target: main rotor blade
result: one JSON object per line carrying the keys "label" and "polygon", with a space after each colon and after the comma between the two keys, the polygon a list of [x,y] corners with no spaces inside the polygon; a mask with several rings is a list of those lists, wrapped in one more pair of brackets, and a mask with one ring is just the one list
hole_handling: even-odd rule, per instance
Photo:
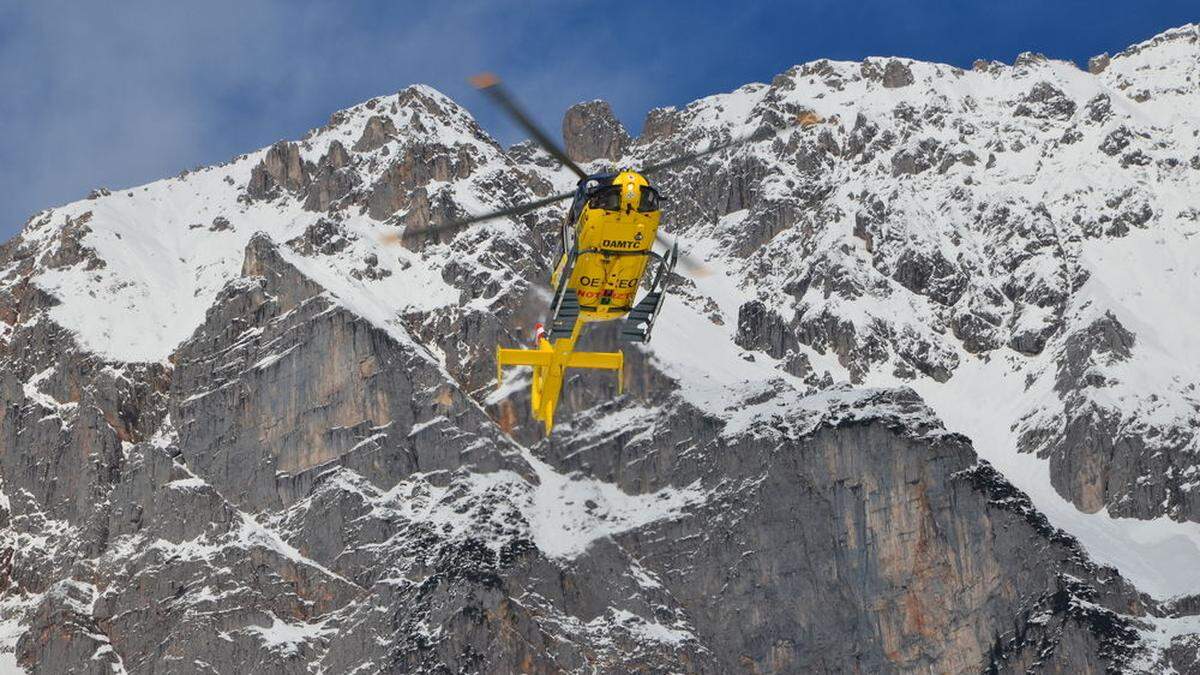
{"label": "main rotor blade", "polygon": [[520,126],[524,128],[543,149],[583,180],[588,174],[566,155],[565,151],[546,135],[515,101],[501,84],[499,79],[495,74],[484,72],[470,78],[471,84],[487,95],[510,115]]}
{"label": "main rotor blade", "polygon": [[779,130],[769,127],[764,127],[751,134],[712,146],[706,150],[681,156],[661,163],[642,168],[639,173],[647,175],[680,165],[685,164],[718,152],[747,143],[771,139],[778,134]]}
{"label": "main rotor blade", "polygon": [[[695,277],[706,277],[709,273],[709,267],[695,256],[677,249],[677,261],[683,270]],[[655,238],[669,251],[674,247],[677,242],[669,238],[660,231]]]}
{"label": "main rotor blade", "polygon": [[528,202],[511,207],[443,223],[433,224],[427,227],[388,237],[388,243],[396,243],[406,237],[421,236],[451,231],[458,231],[478,223],[497,218],[520,215],[555,203],[573,197],[574,191],[555,195],[531,202]]}

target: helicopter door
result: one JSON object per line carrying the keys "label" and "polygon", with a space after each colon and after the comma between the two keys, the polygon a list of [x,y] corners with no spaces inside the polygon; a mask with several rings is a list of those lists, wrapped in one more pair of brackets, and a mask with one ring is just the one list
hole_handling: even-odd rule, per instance
{"label": "helicopter door", "polygon": [[575,245],[576,227],[574,220],[567,220],[561,229],[561,250],[565,253],[573,249]]}

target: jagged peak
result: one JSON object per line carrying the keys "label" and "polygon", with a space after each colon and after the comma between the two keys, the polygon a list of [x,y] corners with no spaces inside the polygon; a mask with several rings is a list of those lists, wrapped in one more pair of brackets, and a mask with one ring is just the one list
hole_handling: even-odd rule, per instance
{"label": "jagged peak", "polygon": [[1148,39],[1130,46],[1118,53],[1113,59],[1126,58],[1139,54],[1147,50],[1157,48],[1170,43],[1177,43],[1181,41],[1188,41],[1198,46],[1197,52],[1200,53],[1200,23],[1190,23],[1173,28],[1167,29]]}
{"label": "jagged peak", "polygon": [[1175,116],[1196,119],[1195,106],[1191,99],[1198,86],[1196,71],[1200,60],[1200,24],[1187,24],[1161,33],[1147,40],[1131,46],[1111,58],[1104,54],[1091,60],[1091,70],[1101,76],[1104,81],[1164,119]]}
{"label": "jagged peak", "polygon": [[630,139],[627,132],[608,102],[601,99],[594,100],[570,106],[563,118],[562,132],[566,153],[576,162],[588,162],[600,159],[615,161],[621,156]]}
{"label": "jagged peak", "polygon": [[[777,513],[818,513],[810,541],[836,542],[825,525],[848,513],[873,561],[906,550],[905,542],[1002,538],[1007,563],[967,562],[1013,575],[1014,610],[1038,627],[1090,590],[1049,596],[1055,586],[1024,587],[1030,551],[1043,551],[1050,523],[1033,509],[1049,503],[1054,527],[1082,533],[1055,554],[1095,577],[1085,554],[1093,549],[1155,595],[1197,591],[1190,546],[1196,530],[1172,530],[1164,515],[1200,519],[1192,501],[1165,502],[1159,488],[1181,494],[1196,483],[1189,447],[1199,372],[1181,355],[1195,350],[1176,318],[1190,316],[1195,216],[1176,215],[1200,185],[1200,149],[1189,126],[1144,133],[1138,99],[1062,63],[1031,54],[981,73],[889,56],[800,64],[771,81],[654,112],[637,150],[671,156],[810,112],[821,121],[662,178],[671,199],[667,234],[704,260],[711,274],[678,277],[651,346],[627,351],[630,394],[577,416],[534,452],[508,461],[509,444],[461,433],[491,428],[461,392],[472,390],[509,430],[524,399],[490,391],[492,345],[516,343],[529,315],[545,310],[543,274],[551,252],[541,239],[552,212],[523,223],[502,221],[414,250],[382,242],[440,217],[506,206],[574,180],[531,142],[518,143],[504,158],[431,145],[471,137],[471,115],[434,88],[419,84],[345,108],[336,124],[214,170],[95,198],[38,218],[27,237],[29,257],[0,245],[0,276],[8,260],[25,265],[8,300],[0,277],[0,353],[25,359],[1,384],[28,406],[6,420],[49,428],[72,380],[44,381],[46,357],[67,338],[28,322],[31,311],[75,334],[82,349],[111,360],[151,362],[122,371],[163,373],[174,441],[131,451],[172,449],[180,460],[159,451],[167,495],[217,494],[217,475],[263,466],[257,499],[289,501],[328,480],[282,522],[268,511],[256,522],[163,500],[159,511],[213,518],[313,573],[315,560],[355,579],[403,579],[401,572],[339,551],[394,553],[415,542],[443,561],[517,561],[515,580],[529,568],[520,558],[541,550],[589,573],[627,544],[650,565],[665,559],[640,547],[690,520],[709,531],[734,504],[756,509],[785,497],[806,496]],[[191,532],[148,509],[134,521],[118,510],[104,538],[133,551],[125,532]],[[1093,455],[1063,432],[1065,419],[1085,441],[1111,439],[1121,472],[1069,480]],[[773,565],[759,544],[779,532],[772,527],[741,550],[724,534],[710,550],[731,553],[715,570]],[[91,393],[75,405],[90,428],[133,428]],[[334,208],[305,209],[301,197],[324,176],[332,188],[363,191]],[[114,617],[140,595],[108,580],[102,567],[96,585],[110,589],[96,607]],[[341,523],[369,523],[362,539],[322,542],[326,510]],[[1184,67],[1159,77],[1157,55],[1129,61],[1149,71],[1141,85],[1186,83]],[[259,161],[282,190],[257,198],[244,190]],[[904,522],[886,547],[870,543],[870,522]],[[661,584],[630,556],[631,582],[657,594]],[[77,459],[29,425],[46,458]],[[129,487],[109,504],[153,503],[154,493]],[[577,410],[612,393],[580,381]],[[512,529],[473,548],[452,549],[494,525]],[[1081,504],[1113,507],[1107,514],[1083,516],[1063,500],[1081,494]],[[380,612],[388,624],[377,643],[396,644],[395,613]],[[330,643],[363,645],[333,620]],[[738,471],[690,485],[723,460]],[[370,192],[377,185],[388,211],[372,216]],[[74,473],[65,470],[46,489],[53,497]],[[970,433],[984,462],[952,431]],[[226,447],[232,462],[203,466]],[[693,518],[708,499],[717,518]],[[322,608],[304,616],[323,622],[336,615]],[[1054,492],[1056,476],[1066,475],[1071,492]],[[187,594],[216,596],[216,582]],[[1129,439],[1158,443],[1143,453]],[[470,465],[451,471],[468,449]],[[452,548],[427,547],[428,535]]]}
{"label": "jagged peak", "polygon": [[333,140],[338,140],[347,148],[359,142],[368,131],[375,127],[376,141],[359,145],[375,151],[395,141],[429,141],[451,146],[466,144],[500,153],[500,147],[481,127],[468,110],[432,86],[425,84],[412,84],[393,94],[375,97],[333,113],[325,125],[311,130],[300,140],[307,151],[310,147],[316,153],[306,152],[305,159],[315,160],[325,153]]}
{"label": "jagged peak", "polygon": [[435,105],[447,111],[466,111],[460,105],[431,85],[420,83],[414,83],[403,88],[392,94],[376,96],[333,112],[328,125],[313,129],[310,133],[319,132],[323,129],[343,122],[347,119],[359,115],[374,115],[388,112],[393,108],[407,107],[415,105]]}

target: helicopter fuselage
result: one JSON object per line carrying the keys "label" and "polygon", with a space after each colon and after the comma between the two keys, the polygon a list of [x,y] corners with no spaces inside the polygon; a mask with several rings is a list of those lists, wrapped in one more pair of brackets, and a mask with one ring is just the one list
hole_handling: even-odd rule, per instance
{"label": "helicopter fuselage", "polygon": [[[569,269],[567,288],[574,290],[578,298],[581,321],[590,322],[622,318],[631,308],[652,254],[661,216],[656,195],[651,208],[646,208],[641,201],[643,190],[652,190],[644,177],[632,171],[625,171],[610,177],[612,182],[590,191],[581,190],[564,225],[562,236],[563,252],[551,280],[551,288],[558,288],[562,275]],[[598,200],[596,193],[604,190],[619,192],[619,197],[609,194]]]}
{"label": "helicopter fuselage", "polygon": [[[561,231],[562,254],[550,281],[555,290],[549,326],[537,326],[534,349],[497,348],[497,383],[502,382],[504,366],[532,366],[531,399],[533,418],[543,421],[547,435],[551,430],[566,371],[571,368],[617,370],[618,394],[623,384],[623,352],[576,352],[576,343],[586,323],[624,318],[619,340],[645,343],[657,316],[669,274],[679,253],[674,246],[663,256],[653,251],[661,216],[659,195],[643,176],[630,170],[613,174],[589,176],[580,181],[572,207]],[[641,300],[634,304],[651,258],[658,261],[658,269]]]}
{"label": "helicopter fuselage", "polygon": [[[575,191],[551,195],[526,203],[467,218],[447,227],[455,229],[493,218],[526,213],[573,197],[571,209],[561,228],[561,255],[550,280],[554,291],[547,324],[536,325],[533,349],[496,347],[497,386],[503,382],[503,368],[511,366],[532,367],[530,406],[534,418],[543,422],[548,435],[553,428],[555,411],[568,368],[616,370],[619,396],[623,381],[624,351],[592,352],[575,351],[583,327],[590,322],[622,319],[616,338],[623,343],[646,344],[663,307],[675,264],[681,260],[678,244],[666,245],[662,255],[652,250],[658,235],[661,199],[645,177],[742,144],[775,136],[773,129],[721,143],[713,143],[708,149],[644,167],[640,171],[620,170],[614,173],[589,174],[540,128],[492,73],[480,73],[471,79],[472,84],[485,93],[525,129],[541,148],[579,179]],[[650,278],[645,275],[652,258],[658,265]],[[643,287],[645,291],[640,299],[635,297]]]}

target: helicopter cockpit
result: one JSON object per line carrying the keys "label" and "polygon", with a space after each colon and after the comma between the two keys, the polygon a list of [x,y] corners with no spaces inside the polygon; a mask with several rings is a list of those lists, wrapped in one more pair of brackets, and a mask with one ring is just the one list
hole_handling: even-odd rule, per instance
{"label": "helicopter cockpit", "polygon": [[620,211],[622,207],[621,202],[621,197],[622,191],[620,186],[610,184],[596,189],[592,192],[587,202],[589,208],[595,208],[610,211]]}
{"label": "helicopter cockpit", "polygon": [[[660,198],[656,189],[648,185],[641,185],[636,193],[632,190],[633,185],[624,187],[611,183],[611,177],[606,177],[609,181],[587,189],[587,206],[608,211],[635,210],[641,213],[646,213],[660,210]],[[630,196],[637,195],[636,204]],[[578,215],[573,208],[572,219]]]}
{"label": "helicopter cockpit", "polygon": [[612,212],[628,211],[626,212],[650,213],[660,210],[662,199],[656,189],[644,183],[640,185],[633,183],[619,184],[614,181],[623,174],[602,174],[590,176],[580,183],[567,219],[563,223],[561,230],[561,243],[564,250],[569,247],[575,236],[575,226],[584,207]]}

